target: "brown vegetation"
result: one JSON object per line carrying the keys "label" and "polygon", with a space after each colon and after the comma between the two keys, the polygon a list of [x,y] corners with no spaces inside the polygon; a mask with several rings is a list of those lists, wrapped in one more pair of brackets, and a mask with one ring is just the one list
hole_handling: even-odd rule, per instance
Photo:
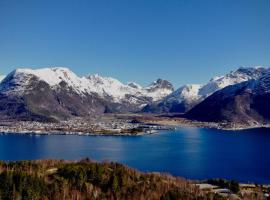
{"label": "brown vegetation", "polygon": [[117,163],[97,163],[86,159],[79,162],[74,162],[54,160],[12,162],[8,163],[0,162],[0,200],[13,199],[74,199],[78,200],[85,199],[128,199],[141,200],[145,199],[150,200],[160,199],[164,200],[179,199],[216,199],[215,195],[209,193],[207,194],[201,191],[193,184],[183,179],[173,177],[169,175],[156,173],[142,173]]}

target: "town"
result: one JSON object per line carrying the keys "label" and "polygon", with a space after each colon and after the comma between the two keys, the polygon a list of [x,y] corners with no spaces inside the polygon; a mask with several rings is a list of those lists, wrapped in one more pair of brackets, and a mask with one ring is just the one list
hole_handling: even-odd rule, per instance
{"label": "town", "polygon": [[175,129],[175,125],[162,125],[155,123],[146,123],[142,121],[137,120],[133,117],[125,115],[104,115],[97,118],[84,118],[76,117],[66,121],[54,122],[23,121],[9,120],[1,120],[0,125],[0,133],[5,134],[9,133],[22,134],[37,134],[41,135],[43,134],[47,135],[52,134],[65,134],[88,135],[133,135],[152,134],[160,130],[166,130]]}

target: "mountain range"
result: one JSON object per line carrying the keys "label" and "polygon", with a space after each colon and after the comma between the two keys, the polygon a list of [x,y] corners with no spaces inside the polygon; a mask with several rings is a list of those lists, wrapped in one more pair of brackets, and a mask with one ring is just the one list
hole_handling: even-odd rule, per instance
{"label": "mountain range", "polygon": [[249,68],[242,67],[225,75],[215,77],[205,84],[190,84],[182,86],[174,91],[173,85],[169,81],[160,79],[153,82],[147,87],[143,87],[136,83],[132,82],[125,84],[113,78],[94,75],[79,77],[67,68],[55,67],[56,68],[28,69],[16,69],[6,76],[0,83],[0,112],[1,118],[8,118],[24,120],[53,121],[64,120],[74,116],[96,116],[103,113],[114,112],[120,113],[131,112],[166,113],[184,113],[184,117],[194,120],[214,122],[227,122],[253,124],[264,123],[268,123],[270,116],[270,107],[267,102],[270,100],[270,69],[261,67]]}
{"label": "mountain range", "polygon": [[269,106],[270,98],[270,71],[265,69],[261,71],[261,74],[257,79],[253,79],[232,85],[229,86],[217,91],[198,104],[185,114],[185,117],[201,121],[216,122],[226,122],[251,125],[268,124],[270,121],[270,104]]}
{"label": "mountain range", "polygon": [[165,80],[158,79],[145,88],[135,83],[124,84],[113,78],[94,75],[79,77],[67,68],[57,67],[59,68],[46,68],[34,70],[30,69],[16,69],[9,74],[1,81],[0,88],[0,110],[1,116],[26,120],[39,120],[44,121],[53,120],[51,121],[67,119],[73,116],[92,116],[106,112],[136,112],[140,111],[142,107],[153,102],[160,100],[169,94],[174,90],[172,84]]}
{"label": "mountain range", "polygon": [[193,107],[201,102],[209,96],[215,92],[228,86],[254,79],[258,79],[265,71],[266,69],[262,67],[250,68],[245,68],[241,67],[235,71],[231,71],[231,72],[223,76],[218,76],[213,78],[205,84],[192,84],[184,85],[167,96],[160,101],[157,101],[152,104],[149,104],[143,108],[143,111],[148,112],[160,113],[167,112],[174,112],[185,113]]}

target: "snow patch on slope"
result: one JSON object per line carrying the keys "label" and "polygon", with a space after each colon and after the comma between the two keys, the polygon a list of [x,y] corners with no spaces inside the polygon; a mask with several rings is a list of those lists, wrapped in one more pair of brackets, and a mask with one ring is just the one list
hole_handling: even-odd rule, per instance
{"label": "snow patch on slope", "polygon": [[198,100],[199,97],[198,96],[199,91],[202,86],[203,85],[197,84],[189,84],[181,87],[169,95],[165,98],[166,103],[180,103],[184,101],[187,102],[187,101],[190,102]]}
{"label": "snow patch on slope", "polygon": [[0,76],[0,82],[7,76],[1,75]]}
{"label": "snow patch on slope", "polygon": [[259,79],[249,85],[249,86],[253,91],[253,92],[257,94],[261,94],[270,93],[270,67]]}

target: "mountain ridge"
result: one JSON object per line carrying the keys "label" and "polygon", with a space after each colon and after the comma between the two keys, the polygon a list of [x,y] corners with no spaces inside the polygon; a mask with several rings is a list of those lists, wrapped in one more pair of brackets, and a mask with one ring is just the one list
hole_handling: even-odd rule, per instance
{"label": "mountain ridge", "polygon": [[268,115],[261,106],[262,104],[268,112],[268,103],[263,99],[268,99],[270,88],[270,69],[261,67],[251,68],[240,68],[222,76],[215,77],[205,84],[191,84],[183,85],[175,91],[172,84],[166,80],[158,79],[147,86],[143,87],[136,83],[132,82],[125,84],[114,78],[110,77],[104,77],[97,75],[90,75],[80,77],[67,68],[59,67],[54,68],[28,69],[17,69],[8,74],[0,83],[0,117],[6,116],[12,118],[25,120],[54,121],[65,120],[75,116],[84,117],[88,116],[92,117],[96,117],[106,113],[136,113],[140,112],[161,113],[167,113],[182,112],[189,119],[202,121],[244,123],[246,120],[249,123],[261,123],[268,122]]}
{"label": "mountain ridge", "polygon": [[233,85],[228,86],[216,92],[197,105],[185,114],[184,116],[190,119],[195,120],[211,122],[225,122],[242,124],[253,125],[268,123],[270,122],[270,106],[268,102],[270,101],[270,69],[266,69],[265,73],[264,73],[257,79],[248,80],[244,82]]}
{"label": "mountain ridge", "polygon": [[143,108],[143,112],[158,112],[156,113],[165,112],[178,112],[182,113],[186,112],[196,105],[203,101],[206,98],[215,92],[225,87],[246,81],[252,79],[256,79],[258,78],[267,71],[267,68],[261,67],[255,67],[253,68],[249,67],[245,68],[241,67],[236,70],[222,76],[217,76],[211,79],[205,84],[192,84],[184,85],[167,96],[160,101],[159,102],[155,102],[151,105],[147,105],[147,106]]}
{"label": "mountain ridge", "polygon": [[173,91],[173,85],[167,81],[159,79],[146,87],[139,87],[135,88],[124,84],[116,79],[109,77],[102,77],[97,75],[93,75],[86,77],[79,77],[67,68],[60,67],[56,68],[45,68],[33,70],[31,69],[16,69],[6,76],[0,85],[0,113],[10,115],[13,117],[23,114],[23,118],[28,116],[32,121],[32,116],[38,115],[47,118],[48,115],[53,119],[65,119],[74,116],[83,116],[99,114],[106,112],[132,112],[139,111],[146,104],[160,99]]}

